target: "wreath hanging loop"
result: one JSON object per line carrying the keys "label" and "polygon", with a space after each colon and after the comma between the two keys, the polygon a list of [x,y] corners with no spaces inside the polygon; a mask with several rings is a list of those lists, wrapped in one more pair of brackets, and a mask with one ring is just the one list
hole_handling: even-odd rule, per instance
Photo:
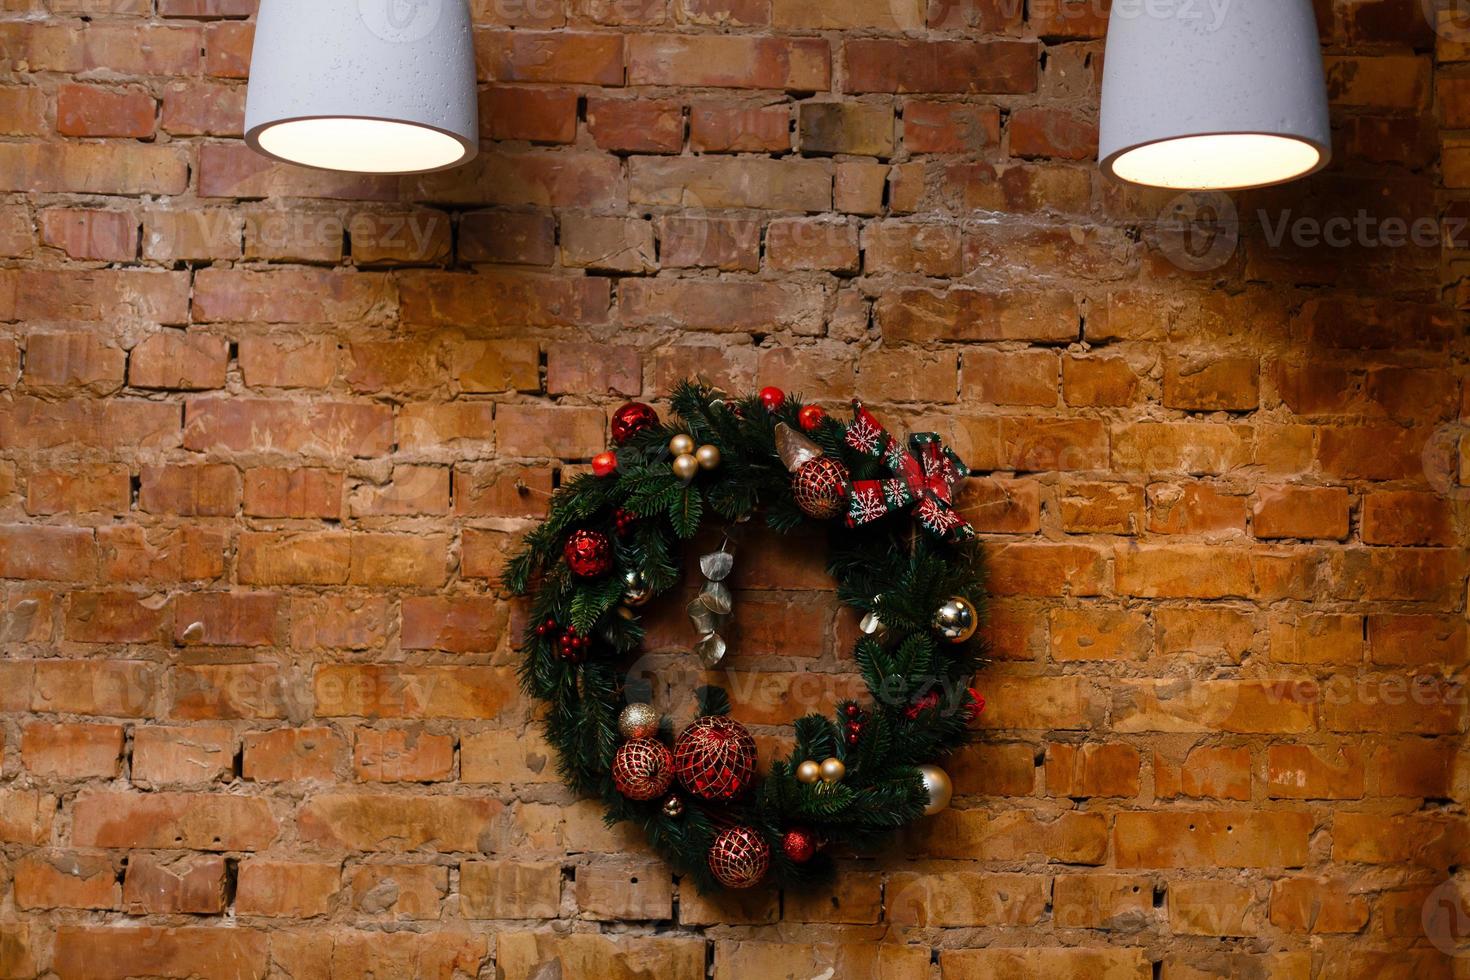
{"label": "wreath hanging loop", "polygon": [[[603,798],[608,822],[635,821],[677,870],[705,889],[749,887],[765,880],[789,887],[810,884],[832,872],[829,843],[869,851],[902,826],[947,807],[952,789],[939,761],[974,737],[973,723],[985,702],[969,685],[984,653],[977,633],[984,597],[980,550],[973,531],[955,507],[954,493],[969,471],[935,434],[896,440],[858,402],[849,425],[774,388],[733,400],[704,384],[685,381],[671,396],[674,418],[665,424],[647,404],[626,404],[612,418],[614,449],[593,458],[592,470],[555,493],[548,518],[530,533],[504,573],[508,591],[531,598],[521,674],[526,691],[546,704],[545,729],[571,789]],[[758,779],[754,738],[731,714],[730,697],[718,686],[699,690],[698,717],[681,732],[639,699],[618,665],[644,641],[640,609],[681,584],[681,547],[708,522],[741,523],[758,517],[779,533],[817,522],[830,530],[828,565],[840,599],[862,617],[853,659],[866,685],[867,701],[841,701],[831,719],[815,713],[795,720],[795,749]],[[726,655],[718,617],[729,614],[732,553],[724,545],[700,564],[710,602],[690,609],[697,649],[711,668]]]}

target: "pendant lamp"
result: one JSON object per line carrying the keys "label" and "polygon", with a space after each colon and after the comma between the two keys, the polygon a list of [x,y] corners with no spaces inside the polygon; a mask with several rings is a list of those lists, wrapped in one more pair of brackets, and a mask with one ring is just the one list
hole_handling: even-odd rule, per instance
{"label": "pendant lamp", "polygon": [[413,173],[447,169],[467,162],[478,153],[478,110],[473,40],[467,0],[260,0],[246,106],[246,143],[255,150],[278,160],[327,170],[387,174]]}
{"label": "pendant lamp", "polygon": [[1103,171],[1125,182],[1177,189],[1230,190],[1281,183],[1314,173],[1327,165],[1331,156],[1331,138],[1321,49],[1311,0],[1229,0],[1223,3],[1116,0],[1112,7],[1106,44],[1100,126],[1100,160]]}

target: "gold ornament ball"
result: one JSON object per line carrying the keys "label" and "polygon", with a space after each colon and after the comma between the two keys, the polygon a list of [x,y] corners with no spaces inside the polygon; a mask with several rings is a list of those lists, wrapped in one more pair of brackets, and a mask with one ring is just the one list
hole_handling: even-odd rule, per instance
{"label": "gold ornament ball", "polygon": [[808,760],[799,764],[796,770],[796,777],[799,782],[806,784],[814,784],[822,777],[821,768],[818,763],[812,760]]}
{"label": "gold ornament ball", "polygon": [[640,571],[636,569],[629,569],[623,576],[625,588],[623,601],[627,606],[636,608],[646,605],[653,597],[653,590],[648,587],[646,580]]}
{"label": "gold ornament ball", "polygon": [[947,773],[940,767],[931,765],[918,767],[928,796],[928,803],[924,810],[925,815],[932,816],[948,808],[953,795],[952,781]]}
{"label": "gold ornament ball", "polygon": [[672,464],[672,469],[675,476],[684,481],[689,481],[696,475],[699,465],[696,457],[690,454],[684,454],[676,457]]}
{"label": "gold ornament ball", "polygon": [[696,460],[701,468],[707,470],[712,470],[718,467],[721,461],[721,454],[719,448],[711,444],[699,446],[695,453]]}
{"label": "gold ornament ball", "polygon": [[978,628],[979,618],[975,607],[965,598],[956,596],[943,603],[935,613],[933,624],[935,628],[947,642],[958,644],[966,642],[973,637]]}
{"label": "gold ornament ball", "polygon": [[824,760],[820,765],[820,775],[822,780],[830,785],[841,781],[846,773],[846,767],[842,761],[834,757]]}
{"label": "gold ornament ball", "polygon": [[692,454],[695,448],[695,443],[691,436],[684,434],[680,434],[673,437],[670,442],[669,447],[670,451],[676,456],[682,456]]}
{"label": "gold ornament ball", "polygon": [[651,705],[644,703],[633,703],[626,706],[619,715],[618,724],[619,731],[627,739],[653,738],[657,733],[660,720],[659,713]]}
{"label": "gold ornament ball", "polygon": [[675,795],[670,795],[664,802],[662,806],[662,811],[665,816],[671,819],[676,819],[683,815],[684,809],[684,805],[681,799]]}

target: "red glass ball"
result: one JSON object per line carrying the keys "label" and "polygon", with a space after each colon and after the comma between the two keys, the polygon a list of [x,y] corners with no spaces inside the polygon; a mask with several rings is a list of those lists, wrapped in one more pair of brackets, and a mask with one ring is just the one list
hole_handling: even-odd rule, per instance
{"label": "red glass ball", "polygon": [[795,501],[801,510],[809,516],[819,520],[826,520],[838,516],[846,506],[849,480],[849,472],[846,466],[837,460],[825,455],[805,462],[797,472],[793,485]]}
{"label": "red glass ball", "polygon": [[618,465],[617,455],[610,451],[598,454],[594,456],[591,463],[593,472],[597,477],[606,477],[616,472]]}
{"label": "red glass ball", "polygon": [[595,578],[606,574],[612,567],[612,552],[611,545],[606,535],[601,532],[583,529],[572,533],[564,548],[564,558],[574,574],[583,578]]}
{"label": "red glass ball", "polygon": [[785,401],[785,393],[777,387],[764,387],[759,394],[759,400],[768,411],[775,412],[783,406]]}
{"label": "red glass ball", "polygon": [[818,428],[827,416],[825,410],[816,405],[807,405],[802,408],[798,416],[799,424],[804,431],[811,432]]}
{"label": "red glass ball", "polygon": [[659,418],[655,410],[645,403],[632,402],[623,405],[614,412],[611,423],[611,433],[614,444],[620,446],[625,444],[638,433],[658,425]]}
{"label": "red glass ball", "polygon": [[615,753],[611,770],[615,786],[619,793],[632,800],[645,801],[664,794],[673,780],[673,757],[669,749],[660,741],[650,738],[627,740]]}
{"label": "red glass ball", "polygon": [[726,887],[737,889],[749,888],[759,883],[769,869],[770,857],[770,847],[761,835],[753,828],[737,826],[724,831],[717,836],[709,852],[707,860],[712,873]]}
{"label": "red glass ball", "polygon": [[748,790],[754,780],[756,757],[756,743],[744,726],[724,716],[711,715],[698,718],[680,734],[675,744],[675,769],[682,784],[693,793],[707,800],[733,800]]}
{"label": "red glass ball", "polygon": [[782,842],[782,848],[787,858],[796,863],[801,864],[810,861],[817,851],[817,841],[811,831],[805,828],[792,828],[785,833]]}

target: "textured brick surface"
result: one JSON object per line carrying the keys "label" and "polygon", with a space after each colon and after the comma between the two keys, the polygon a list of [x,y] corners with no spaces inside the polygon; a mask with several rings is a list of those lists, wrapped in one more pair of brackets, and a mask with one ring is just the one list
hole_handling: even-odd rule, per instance
{"label": "textured brick surface", "polygon": [[[1177,219],[1185,198],[1113,185],[1093,165],[1106,2],[1082,0],[474,0],[484,154],[460,171],[395,179],[309,171],[257,157],[240,140],[256,0],[12,0],[0,9],[0,469],[0,976],[79,978],[756,978],[1298,980],[1462,976],[1466,851],[1470,404],[1466,233],[1450,224],[1398,246],[1386,221],[1470,215],[1470,28],[1447,11],[1438,35],[1411,0],[1318,0],[1339,156],[1323,177],[1235,198],[1239,243],[1208,267]],[[606,445],[609,411],[694,374],[734,390],[777,384],[838,410],[859,394],[898,430],[939,429],[977,471],[958,501],[986,541],[992,592],[983,741],[952,758],[956,804],[816,894],[701,896],[561,783],[513,669],[524,614],[495,584],[514,537],[546,513],[548,495]],[[853,624],[832,599],[816,536],[751,535],[740,562],[736,710],[774,748],[792,717],[854,691]],[[660,650],[688,647],[675,601],[650,620]],[[1362,213],[1382,235],[1327,245],[1328,221]]]}

